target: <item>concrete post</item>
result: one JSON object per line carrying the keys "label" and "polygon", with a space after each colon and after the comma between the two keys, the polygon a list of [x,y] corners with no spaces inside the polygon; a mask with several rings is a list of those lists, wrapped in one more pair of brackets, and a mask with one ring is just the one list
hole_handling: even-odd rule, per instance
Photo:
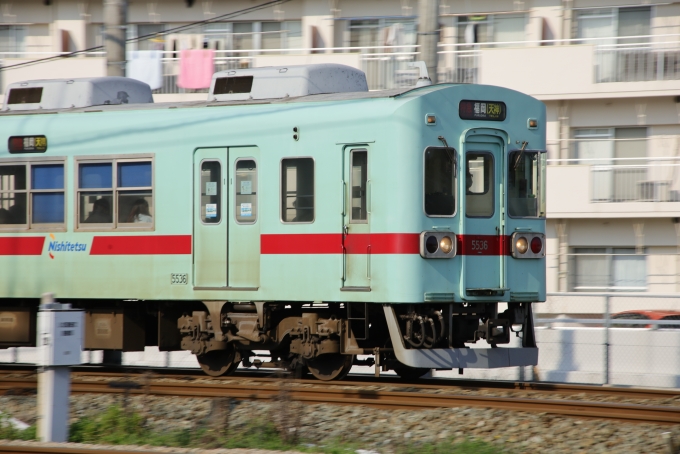
{"label": "concrete post", "polygon": [[420,59],[424,61],[428,71],[429,76],[433,83],[437,83],[437,72],[438,62],[437,45],[439,41],[439,20],[438,16],[439,8],[439,4],[438,0],[419,0],[418,7],[418,39]]}
{"label": "concrete post", "polygon": [[105,28],[104,33],[104,47],[106,52],[107,62],[107,76],[125,76],[125,68],[126,58],[125,54],[126,44],[127,14],[127,0],[104,0],[103,7],[103,12]]}
{"label": "concrete post", "polygon": [[604,330],[605,328],[604,343],[604,384],[608,385],[610,381],[610,295],[606,293],[605,298],[605,310],[604,317],[605,323]]}
{"label": "concrete post", "polygon": [[81,364],[81,358],[84,316],[83,311],[72,310],[69,304],[62,304],[54,302],[52,293],[43,294],[38,317],[37,344],[39,348],[38,364],[40,367],[38,375],[38,436],[41,442],[64,442],[68,440],[69,401],[70,389],[70,365]]}

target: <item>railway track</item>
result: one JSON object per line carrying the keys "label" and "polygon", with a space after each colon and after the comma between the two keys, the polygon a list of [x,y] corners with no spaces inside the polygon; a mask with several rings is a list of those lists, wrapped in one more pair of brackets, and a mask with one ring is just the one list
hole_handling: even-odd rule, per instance
{"label": "railway track", "polygon": [[[514,411],[537,412],[566,416],[661,424],[680,424],[680,406],[667,406],[612,402],[595,402],[580,400],[522,397],[522,393],[530,391],[539,393],[610,395],[633,399],[661,399],[678,397],[678,392],[666,390],[599,387],[594,386],[505,382],[502,387],[497,385],[494,389],[512,390],[514,395],[510,397],[504,396],[463,395],[455,392],[455,386],[460,390],[479,390],[492,386],[487,382],[475,382],[474,387],[468,383],[455,385],[432,383],[405,384],[394,381],[388,383],[372,381],[346,381],[322,384],[314,380],[285,380],[266,378],[249,378],[247,383],[239,383],[242,379],[232,377],[218,380],[188,375],[137,376],[133,381],[130,373],[106,373],[91,371],[83,371],[72,374],[72,393],[118,394],[191,397],[196,398],[231,398],[235,399],[271,401],[278,397],[284,388],[289,398],[308,404],[364,405],[380,408],[413,410],[431,408],[480,407]],[[22,375],[14,373],[0,373],[0,394],[34,394],[38,384],[35,372],[26,372]],[[445,388],[447,393],[435,392]],[[379,386],[387,389],[368,389]]]}

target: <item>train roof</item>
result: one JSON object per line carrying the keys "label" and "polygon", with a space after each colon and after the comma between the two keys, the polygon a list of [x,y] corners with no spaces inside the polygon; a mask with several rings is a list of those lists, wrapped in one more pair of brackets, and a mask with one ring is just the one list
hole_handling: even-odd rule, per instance
{"label": "train roof", "polygon": [[268,99],[258,99],[223,101],[192,101],[134,104],[100,105],[85,107],[54,109],[45,109],[25,111],[0,111],[0,116],[33,115],[62,113],[130,111],[143,110],[156,110],[186,108],[200,108],[205,107],[228,106],[266,105],[310,102],[331,102],[388,98],[395,98],[412,92],[422,94],[453,86],[453,84],[440,84],[416,88],[411,87],[376,91],[317,94],[295,97]]}

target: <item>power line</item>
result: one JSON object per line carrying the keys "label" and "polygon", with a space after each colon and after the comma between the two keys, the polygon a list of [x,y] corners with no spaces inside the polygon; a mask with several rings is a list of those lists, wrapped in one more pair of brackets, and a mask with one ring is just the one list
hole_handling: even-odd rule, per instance
{"label": "power line", "polygon": [[[217,16],[213,18],[195,22],[170,29],[161,32],[157,32],[133,38],[127,39],[125,43],[139,42],[151,38],[164,36],[169,34],[225,19],[233,18],[245,14],[263,9],[276,4],[281,4],[289,2],[291,0],[274,0],[259,5],[250,7],[237,11]],[[2,71],[35,65],[64,58],[68,58],[93,51],[102,50],[105,46],[99,46],[59,55],[3,67],[0,67],[0,71]]]}

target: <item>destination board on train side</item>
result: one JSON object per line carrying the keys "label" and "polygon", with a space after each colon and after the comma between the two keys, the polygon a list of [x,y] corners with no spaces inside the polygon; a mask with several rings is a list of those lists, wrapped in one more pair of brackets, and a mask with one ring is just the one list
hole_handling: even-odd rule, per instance
{"label": "destination board on train side", "polygon": [[461,119],[470,120],[501,121],[505,120],[506,116],[506,107],[505,103],[497,101],[464,100],[463,100],[459,103],[459,115]]}

